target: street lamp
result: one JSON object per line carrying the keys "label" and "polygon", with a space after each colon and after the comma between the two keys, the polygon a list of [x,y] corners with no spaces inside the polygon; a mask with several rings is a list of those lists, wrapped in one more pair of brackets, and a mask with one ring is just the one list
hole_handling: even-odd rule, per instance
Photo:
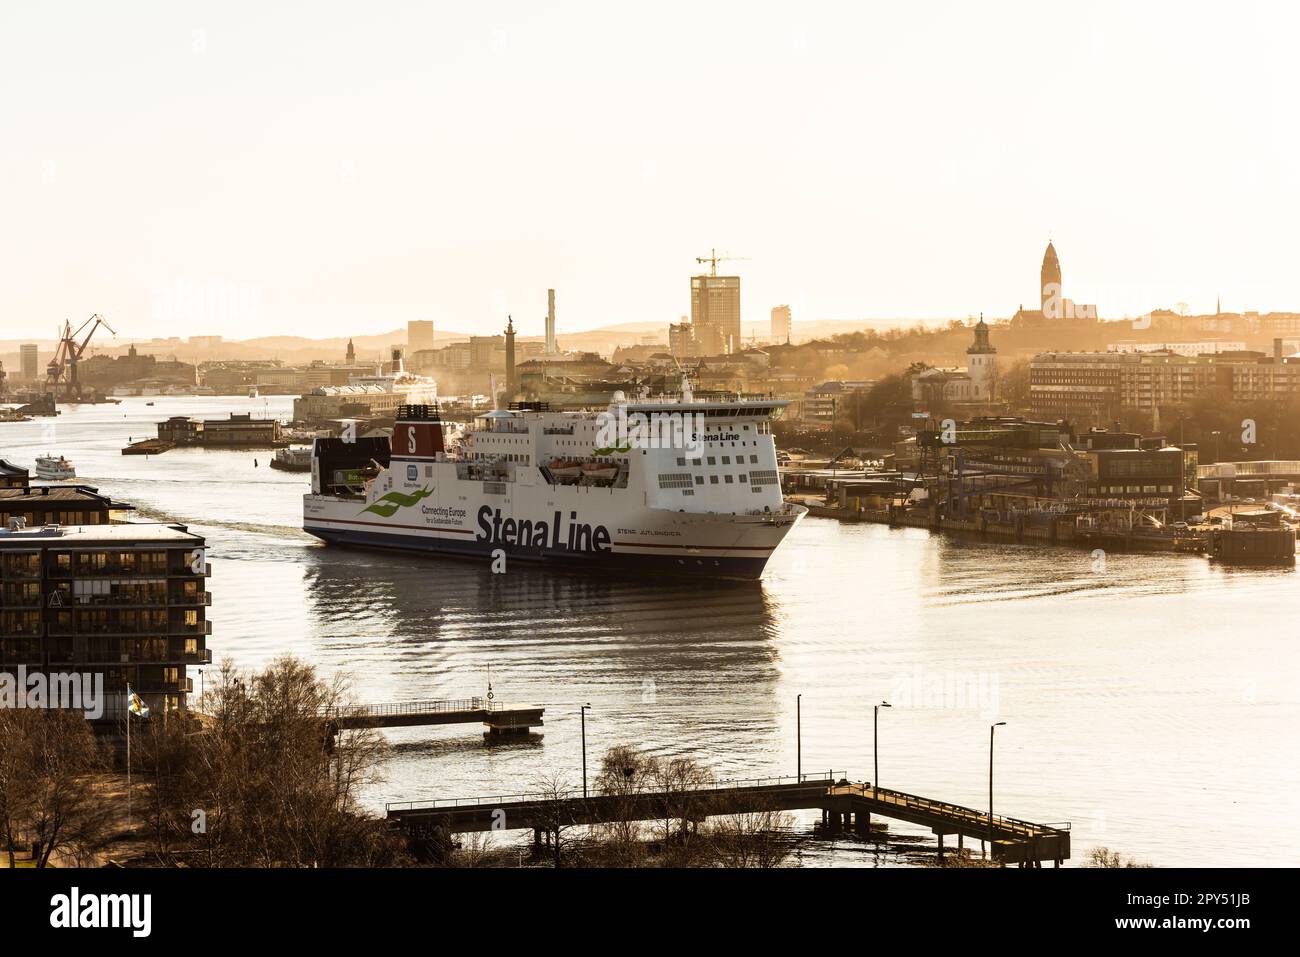
{"label": "street lamp", "polygon": [[582,749],[582,767],[583,793],[584,799],[588,797],[587,778],[586,747],[585,744],[585,712],[592,706],[588,703],[580,706],[581,733]]}
{"label": "street lamp", "polygon": [[801,700],[802,694],[796,695],[796,726],[797,748],[797,783],[802,783],[801,762]]}
{"label": "street lamp", "polygon": [[878,788],[878,781],[879,777],[878,766],[878,714],[881,707],[887,708],[892,707],[888,702],[883,700],[877,705],[873,706],[873,789]]}
{"label": "street lamp", "polygon": [[994,723],[990,727],[989,775],[989,806],[988,831],[989,853],[992,854],[993,846],[993,748],[995,727],[1006,726],[1006,721]]}

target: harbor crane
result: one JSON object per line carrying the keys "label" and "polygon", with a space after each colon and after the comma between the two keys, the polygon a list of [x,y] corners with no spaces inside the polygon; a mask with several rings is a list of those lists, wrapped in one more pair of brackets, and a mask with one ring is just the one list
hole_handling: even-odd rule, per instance
{"label": "harbor crane", "polygon": [[[77,366],[91,339],[101,325],[115,336],[115,332],[103,317],[96,312],[74,331],[69,320],[65,321],[56,351],[47,367],[48,382],[51,394],[67,401],[75,401],[81,398],[81,387],[78,379]],[[89,326],[84,338],[77,341]]]}
{"label": "harbor crane", "polygon": [[696,257],[696,262],[701,264],[708,263],[711,265],[710,275],[716,277],[717,275],[717,266],[718,262],[748,260],[750,257],[724,255],[719,257],[716,249],[712,249],[709,257]]}

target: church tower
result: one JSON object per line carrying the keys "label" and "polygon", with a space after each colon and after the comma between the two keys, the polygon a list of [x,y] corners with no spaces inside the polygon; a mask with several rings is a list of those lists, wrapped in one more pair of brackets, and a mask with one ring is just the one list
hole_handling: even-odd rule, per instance
{"label": "church tower", "polygon": [[1044,317],[1049,319],[1062,318],[1063,302],[1061,269],[1058,257],[1053,245],[1050,240],[1044,255],[1040,273],[1040,303]]}
{"label": "church tower", "polygon": [[354,365],[356,360],[356,354],[354,344],[350,338],[346,350],[346,363],[349,365]]}
{"label": "church tower", "polygon": [[981,313],[980,320],[974,328],[974,340],[967,350],[967,371],[972,387],[972,398],[977,401],[988,402],[996,402],[997,376],[997,350],[989,342],[989,329]]}

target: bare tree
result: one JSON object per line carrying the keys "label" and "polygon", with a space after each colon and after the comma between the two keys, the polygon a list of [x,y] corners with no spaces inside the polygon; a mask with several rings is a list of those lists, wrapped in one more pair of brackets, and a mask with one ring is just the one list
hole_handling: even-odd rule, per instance
{"label": "bare tree", "polygon": [[1118,852],[1102,846],[1091,848],[1085,866],[1097,868],[1143,868],[1150,867],[1150,864],[1138,862],[1131,858],[1126,858]]}
{"label": "bare tree", "polygon": [[577,825],[571,803],[575,798],[573,785],[558,772],[538,777],[535,787],[538,796],[541,828],[548,836],[550,852],[554,868],[563,867],[569,847],[568,835]]}
{"label": "bare tree", "polygon": [[645,854],[643,823],[636,816],[640,796],[651,787],[659,771],[658,759],[629,745],[616,745],[606,751],[596,778],[596,784],[602,794],[611,800],[611,820],[600,826],[599,832],[604,839],[603,850],[608,854],[610,862],[618,866],[633,866],[643,861]]}
{"label": "bare tree", "polygon": [[714,858],[720,866],[732,868],[774,868],[780,866],[790,855],[790,843],[787,833],[794,824],[793,816],[776,808],[757,811],[743,812],[722,816],[712,821],[709,833],[710,843]]}
{"label": "bare tree", "polygon": [[19,834],[29,837],[40,849],[35,859],[36,867],[46,868],[56,856],[77,865],[89,864],[108,839],[111,811],[88,784],[88,778],[105,768],[106,762],[83,715],[66,710],[3,710],[0,714],[0,738],[5,744],[0,750],[0,807],[11,866],[14,858],[14,842]]}

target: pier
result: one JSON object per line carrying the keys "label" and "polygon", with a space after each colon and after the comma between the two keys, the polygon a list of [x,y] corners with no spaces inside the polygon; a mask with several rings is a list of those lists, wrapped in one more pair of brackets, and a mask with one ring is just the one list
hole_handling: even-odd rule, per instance
{"label": "pier", "polygon": [[498,830],[533,829],[535,844],[548,843],[559,828],[622,821],[678,819],[695,823],[711,816],[778,811],[821,809],[824,828],[870,834],[872,814],[929,828],[936,837],[939,859],[946,853],[945,837],[956,837],[956,850],[962,851],[966,839],[988,841],[992,860],[1027,867],[1041,867],[1045,860],[1057,867],[1070,856],[1070,824],[1040,824],[988,813],[939,800],[849,781],[833,772],[826,778],[767,778],[718,783],[714,786],[670,791],[605,792],[507,795],[443,800],[426,803],[404,802],[386,804],[387,817],[391,825],[417,837]]}
{"label": "pier", "polygon": [[526,734],[533,728],[543,726],[544,707],[534,705],[508,705],[489,698],[473,697],[468,698],[362,705],[346,710],[332,721],[334,731],[361,728],[386,728],[471,723],[480,723],[486,726],[488,736]]}

